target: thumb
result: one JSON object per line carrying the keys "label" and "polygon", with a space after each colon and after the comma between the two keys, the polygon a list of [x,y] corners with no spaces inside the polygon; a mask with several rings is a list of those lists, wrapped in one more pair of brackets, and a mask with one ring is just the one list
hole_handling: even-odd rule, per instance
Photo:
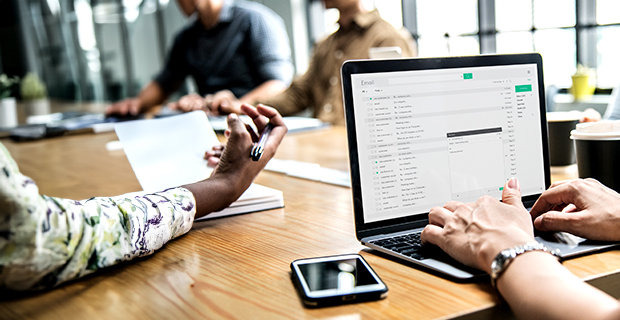
{"label": "thumb", "polygon": [[505,183],[502,194],[502,202],[514,206],[523,207],[523,204],[521,200],[521,195],[519,182],[517,178],[512,177]]}
{"label": "thumb", "polygon": [[229,137],[234,138],[234,137],[244,133],[245,129],[245,124],[241,121],[237,115],[238,114],[231,113],[227,118],[228,130],[229,128],[230,132]]}

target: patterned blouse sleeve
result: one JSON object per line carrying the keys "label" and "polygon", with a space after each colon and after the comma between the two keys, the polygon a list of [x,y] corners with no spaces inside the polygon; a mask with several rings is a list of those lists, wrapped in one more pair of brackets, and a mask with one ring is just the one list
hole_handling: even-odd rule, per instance
{"label": "patterned blouse sleeve", "polygon": [[44,289],[87,275],[99,269],[138,257],[148,255],[160,248],[168,241],[188,232],[192,225],[195,213],[195,199],[189,190],[178,187],[155,193],[140,192],[114,197],[102,197],[79,201],[39,195],[35,182],[22,174],[4,146],[0,142],[0,289],[19,290]]}

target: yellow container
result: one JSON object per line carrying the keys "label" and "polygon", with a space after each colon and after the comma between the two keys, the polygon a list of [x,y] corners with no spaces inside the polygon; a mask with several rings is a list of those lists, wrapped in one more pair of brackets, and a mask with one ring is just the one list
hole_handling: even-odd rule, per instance
{"label": "yellow container", "polygon": [[590,98],[594,92],[595,87],[591,80],[594,78],[589,75],[572,75],[572,87],[570,88],[570,92],[574,97],[575,100],[584,100]]}

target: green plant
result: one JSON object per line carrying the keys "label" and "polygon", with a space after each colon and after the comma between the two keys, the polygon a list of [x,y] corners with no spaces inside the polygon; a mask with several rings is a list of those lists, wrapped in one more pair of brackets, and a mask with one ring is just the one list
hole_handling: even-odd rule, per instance
{"label": "green plant", "polygon": [[12,90],[11,90],[13,85],[17,84],[19,81],[19,77],[15,76],[15,77],[10,78],[5,74],[1,74],[0,77],[0,99],[3,99],[11,96]]}
{"label": "green plant", "polygon": [[47,96],[46,86],[39,80],[38,76],[34,73],[28,73],[24,78],[21,83],[21,95],[22,99],[27,100],[33,100],[42,99]]}

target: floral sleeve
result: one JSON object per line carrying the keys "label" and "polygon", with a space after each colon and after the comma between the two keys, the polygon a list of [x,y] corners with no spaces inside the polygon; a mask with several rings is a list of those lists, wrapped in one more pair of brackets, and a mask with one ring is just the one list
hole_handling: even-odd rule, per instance
{"label": "floral sleeve", "polygon": [[155,193],[140,192],[114,197],[102,197],[79,201],[56,198],[40,195],[34,181],[20,173],[16,164],[4,146],[0,142],[0,289],[23,290],[49,288],[69,280],[81,277],[102,268],[152,253],[170,240],[184,234],[191,228],[195,213],[195,199],[189,190],[182,188],[174,188]]}

